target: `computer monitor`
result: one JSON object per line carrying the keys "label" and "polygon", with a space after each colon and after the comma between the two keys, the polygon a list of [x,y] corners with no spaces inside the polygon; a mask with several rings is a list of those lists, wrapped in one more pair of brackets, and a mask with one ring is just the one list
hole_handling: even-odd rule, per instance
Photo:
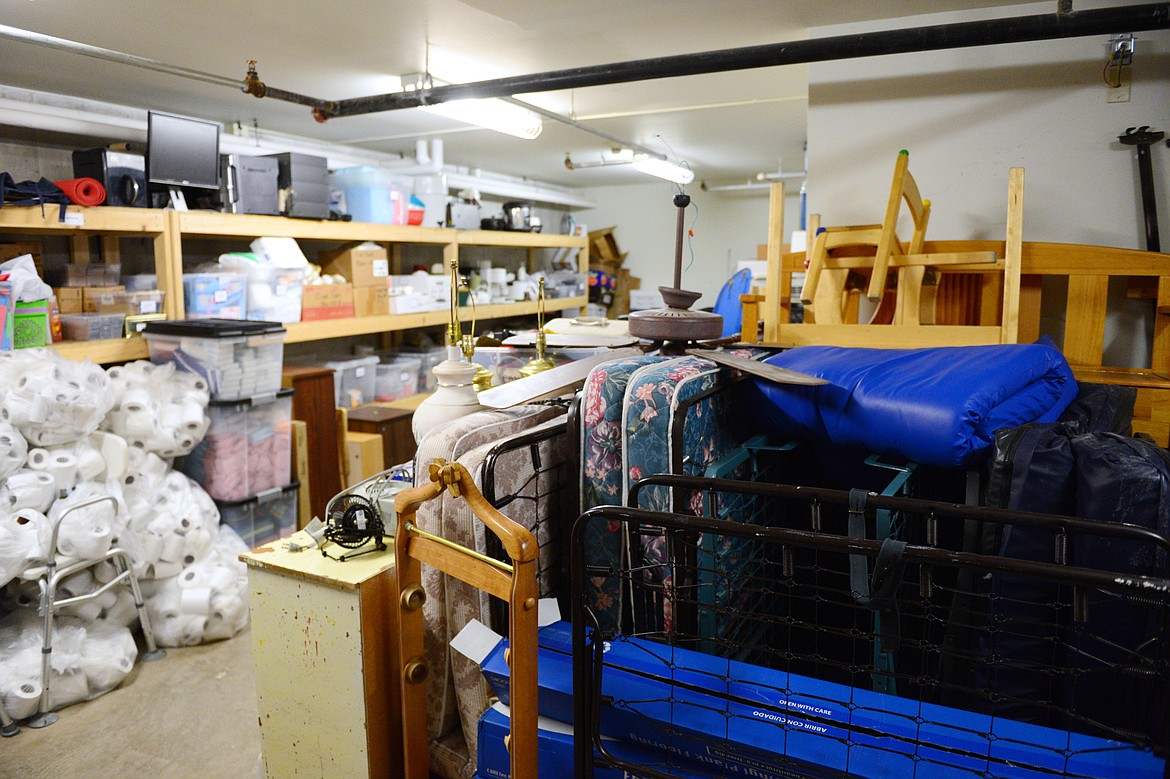
{"label": "computer monitor", "polygon": [[164,190],[169,194],[169,205],[179,209],[186,209],[182,188],[193,188],[215,190],[219,188],[219,124],[160,112],[150,111],[148,115],[148,138],[146,158],[146,173],[148,186],[157,191]]}

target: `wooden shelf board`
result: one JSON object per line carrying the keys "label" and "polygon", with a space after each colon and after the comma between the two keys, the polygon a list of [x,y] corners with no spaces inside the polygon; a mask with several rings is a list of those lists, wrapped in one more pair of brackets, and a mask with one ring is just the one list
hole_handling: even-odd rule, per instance
{"label": "wooden shelf board", "polygon": [[59,207],[54,204],[47,204],[42,211],[41,206],[6,206],[0,210],[0,230],[13,233],[42,234],[65,234],[94,232],[132,234],[156,234],[164,231],[166,222],[166,211],[138,208],[101,207],[85,208],[70,205],[67,209],[67,219],[82,222],[63,223],[58,221]]}
{"label": "wooden shelf board", "polygon": [[438,244],[450,244],[455,242],[456,231],[447,229],[337,221],[302,219],[274,216],[230,214],[211,212],[188,212],[179,214],[179,229],[185,238],[210,237],[238,237],[253,238],[258,236],[289,237],[305,240],[328,240],[350,242],[366,241]]}
{"label": "wooden shelf board", "polygon": [[456,232],[458,244],[466,246],[488,246],[538,248],[574,247],[584,249],[588,241],[583,237],[553,234],[482,230],[464,230]]}
{"label": "wooden shelf board", "polygon": [[[387,315],[293,323],[286,324],[286,343],[297,343],[349,336],[360,335],[442,325],[448,322],[448,314],[445,309],[414,314]],[[517,303],[478,306],[475,313],[476,321],[536,314],[537,304],[534,300]],[[553,310],[584,307],[587,301],[585,297],[552,299],[546,307]],[[472,318],[472,308],[463,306],[460,310],[460,321],[469,323]]]}
{"label": "wooden shelf board", "polygon": [[66,341],[55,344],[51,347],[64,358],[75,360],[89,360],[94,363],[101,364],[147,359],[149,353],[145,339],[141,337],[90,341]]}

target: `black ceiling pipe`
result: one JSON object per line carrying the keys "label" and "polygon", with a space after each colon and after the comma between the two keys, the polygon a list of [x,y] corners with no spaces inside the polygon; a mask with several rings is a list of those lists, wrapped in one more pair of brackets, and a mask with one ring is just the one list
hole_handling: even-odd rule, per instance
{"label": "black ceiling pipe", "polygon": [[598,65],[469,83],[435,87],[425,90],[338,100],[324,115],[341,117],[431,105],[452,100],[497,97],[637,81],[852,58],[1150,30],[1170,28],[1170,4],[1160,3],[1116,8],[946,24],[926,27],[864,33]]}

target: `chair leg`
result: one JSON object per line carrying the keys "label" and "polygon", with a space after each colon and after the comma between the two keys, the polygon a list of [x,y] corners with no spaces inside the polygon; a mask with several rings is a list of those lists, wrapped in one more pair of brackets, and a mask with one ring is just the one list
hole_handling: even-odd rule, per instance
{"label": "chair leg", "polygon": [[1,704],[0,706],[0,737],[9,738],[20,734],[20,729],[9,716]]}
{"label": "chair leg", "polygon": [[51,698],[51,674],[52,632],[54,613],[55,592],[57,584],[57,573],[55,565],[50,564],[46,578],[42,585],[41,607],[43,622],[42,667],[42,691],[37,714],[26,723],[30,728],[37,729],[47,727],[59,720],[59,714],[49,710]]}
{"label": "chair leg", "polygon": [[118,566],[127,571],[127,580],[131,589],[135,605],[138,612],[144,639],[147,645],[147,651],[139,657],[144,663],[159,660],[166,656],[166,651],[158,647],[137,579],[130,567],[129,563],[124,557],[120,556],[115,559]]}

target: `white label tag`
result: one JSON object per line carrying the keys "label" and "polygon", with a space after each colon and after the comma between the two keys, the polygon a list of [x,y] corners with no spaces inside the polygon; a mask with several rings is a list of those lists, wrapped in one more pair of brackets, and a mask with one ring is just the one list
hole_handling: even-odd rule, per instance
{"label": "white label tag", "polygon": [[218,290],[213,293],[213,298],[214,302],[218,303],[222,303],[226,302],[228,298],[228,294],[226,290]]}
{"label": "white label tag", "polygon": [[84,214],[80,212],[66,212],[64,220],[64,224],[74,226],[83,226],[85,222]]}
{"label": "white label tag", "polygon": [[468,658],[478,665],[481,664],[494,647],[498,644],[502,637],[477,620],[473,618],[450,643],[451,648]]}
{"label": "white label tag", "polygon": [[371,272],[374,277],[389,277],[389,265],[387,259],[377,259],[372,261]]}
{"label": "white label tag", "polygon": [[363,367],[359,367],[355,369],[355,377],[360,378],[364,377],[366,370],[367,369]]}
{"label": "white label tag", "polygon": [[158,305],[156,301],[150,300],[142,301],[140,305],[140,314],[153,314],[158,312]]}

